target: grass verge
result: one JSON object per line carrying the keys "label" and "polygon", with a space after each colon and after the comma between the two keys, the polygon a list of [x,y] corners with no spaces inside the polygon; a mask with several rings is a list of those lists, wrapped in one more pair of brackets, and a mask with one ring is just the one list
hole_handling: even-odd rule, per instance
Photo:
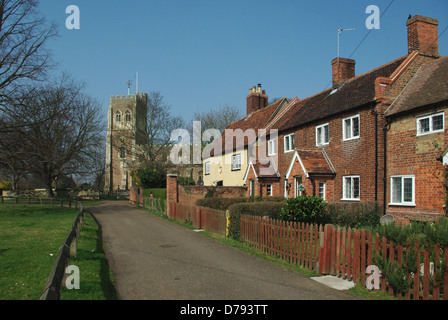
{"label": "grass verge", "polygon": [[[38,300],[44,288],[57,257],[58,252],[69,232],[78,210],[47,205],[9,204],[0,204],[0,300]],[[78,247],[78,257],[71,260],[72,264],[79,263],[82,289],[77,292],[64,293],[62,298],[76,299],[72,294],[83,295],[80,299],[101,298],[100,290],[108,290],[103,295],[106,299],[113,298],[114,290],[108,287],[105,277],[110,276],[110,272],[103,260],[102,245],[100,238],[100,229],[91,216],[86,214],[86,223],[82,229]],[[96,281],[91,280],[94,270],[98,271],[96,278],[101,279]],[[86,265],[81,264],[81,259],[85,259]],[[98,250],[86,254],[89,249]],[[96,243],[92,248],[92,242]],[[96,266],[89,267],[88,264]]]}
{"label": "grass verge", "polygon": [[119,300],[115,288],[115,279],[106,259],[103,246],[101,230],[96,220],[90,214],[86,212],[86,219],[80,231],[80,237],[78,241],[77,256],[70,259],[70,265],[74,265],[79,268],[80,276],[80,288],[68,290],[64,284],[61,290],[61,300]]}

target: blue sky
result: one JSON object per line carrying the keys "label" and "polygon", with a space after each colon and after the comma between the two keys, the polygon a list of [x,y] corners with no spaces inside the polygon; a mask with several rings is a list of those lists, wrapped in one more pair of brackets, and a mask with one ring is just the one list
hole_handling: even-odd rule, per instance
{"label": "blue sky", "polygon": [[[331,79],[331,60],[337,56],[337,31],[339,27],[357,29],[341,33],[340,56],[349,58],[368,31],[365,24],[368,16],[365,9],[370,5],[377,5],[382,15],[379,30],[372,30],[352,57],[356,62],[356,75],[360,74],[407,54],[406,20],[409,14],[428,16],[439,20],[439,35],[448,25],[448,1],[444,0],[325,0],[303,1],[281,0],[103,0],[41,0],[40,9],[47,19],[56,23],[59,29],[59,37],[49,43],[60,70],[70,73],[77,79],[86,83],[88,92],[101,101],[105,118],[111,95],[127,95],[127,80],[132,80],[131,94],[135,94],[135,78],[138,71],[140,92],[161,91],[170,107],[172,114],[191,122],[192,114],[225,105],[237,106],[244,115],[247,95],[251,86],[261,83],[270,97],[304,98],[326,89]],[[65,12],[68,5],[77,5],[80,11],[80,30],[69,30],[64,26],[68,16]],[[439,53],[444,56],[448,54],[448,30],[439,38]]]}

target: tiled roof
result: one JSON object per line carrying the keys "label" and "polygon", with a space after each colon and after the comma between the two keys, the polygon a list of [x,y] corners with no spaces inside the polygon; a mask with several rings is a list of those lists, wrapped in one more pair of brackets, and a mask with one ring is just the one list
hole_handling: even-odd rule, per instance
{"label": "tiled roof", "polygon": [[271,157],[266,157],[268,158],[260,159],[251,159],[245,175],[244,180],[247,180],[248,174],[250,170],[254,170],[257,179],[279,179],[280,175],[276,166],[274,159]]}
{"label": "tiled roof", "polygon": [[[226,131],[228,129],[234,130],[234,136],[226,136],[224,131],[222,134],[222,152],[229,151],[225,149],[226,142],[235,149],[236,143],[234,137],[239,138],[237,137],[244,138],[244,147],[253,141],[249,141],[243,134],[249,129],[253,129],[255,134],[255,138],[258,133],[258,129],[264,129],[268,125],[270,120],[287,104],[289,100],[285,97],[266,107],[255,111],[245,117],[234,122],[230,124],[226,127]],[[242,130],[239,135],[237,129]],[[231,139],[234,139],[233,144]],[[213,157],[213,150],[212,155]]]}
{"label": "tiled roof", "polygon": [[336,173],[332,167],[331,163],[326,155],[323,150],[296,150],[304,167],[309,175],[331,175]]}
{"label": "tiled roof", "polygon": [[340,85],[336,90],[328,89],[310,97],[300,100],[272,127],[279,130],[279,132],[303,125],[314,121],[318,121],[356,108],[367,104],[375,100],[375,79],[378,77],[389,77],[401,64],[405,60],[406,55],[371,71],[347,80]]}
{"label": "tiled roof", "polygon": [[448,100],[448,56],[424,64],[418,71],[395,102],[389,107],[385,114],[386,116],[390,116],[409,111],[419,107],[437,103]]}

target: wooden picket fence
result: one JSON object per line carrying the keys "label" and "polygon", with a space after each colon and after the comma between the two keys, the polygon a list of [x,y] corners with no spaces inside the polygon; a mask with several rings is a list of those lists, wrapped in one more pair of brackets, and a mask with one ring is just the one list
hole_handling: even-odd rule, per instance
{"label": "wooden picket fence", "polygon": [[278,257],[286,261],[314,270],[317,268],[322,232],[322,226],[305,224],[304,223],[288,222],[273,219],[265,217],[246,215],[240,215],[241,241],[250,245],[270,255]]}
{"label": "wooden picket fence", "polygon": [[169,217],[175,220],[190,224],[196,228],[201,229],[218,234],[222,235],[226,235],[226,228],[227,224],[226,213],[225,211],[219,210],[203,207],[188,205],[179,203],[170,203],[170,215]]}
{"label": "wooden picket fence", "polygon": [[402,267],[407,262],[403,259],[407,253],[415,252],[415,271],[402,274],[404,278],[409,284],[409,288],[404,292],[394,292],[392,285],[388,280],[388,275],[383,273],[380,279],[380,290],[401,297],[404,293],[404,298],[417,300],[438,299],[448,300],[448,256],[448,248],[442,248],[437,244],[431,248],[426,246],[421,247],[418,243],[413,246],[409,243],[405,246],[395,245],[384,237],[380,239],[378,234],[373,235],[367,230],[362,230],[336,227],[332,225],[320,225],[281,221],[257,216],[241,215],[240,220],[241,241],[250,245],[268,254],[315,271],[322,275],[332,275],[367,286],[366,280],[370,280],[370,275],[366,273],[367,267],[374,265],[375,256],[381,257],[387,262],[395,262]]}

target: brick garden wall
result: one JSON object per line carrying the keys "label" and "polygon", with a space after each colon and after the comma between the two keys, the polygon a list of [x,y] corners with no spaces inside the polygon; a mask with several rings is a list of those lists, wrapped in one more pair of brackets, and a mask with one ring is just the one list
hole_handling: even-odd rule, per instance
{"label": "brick garden wall", "polygon": [[208,193],[216,197],[227,198],[240,197],[244,197],[246,194],[246,189],[243,187],[217,187],[195,186],[182,186],[178,184],[177,178],[177,174],[167,174],[167,202],[168,216],[170,216],[169,210],[170,206],[170,203],[179,203],[189,205],[195,205],[196,200],[203,198],[205,198]]}

